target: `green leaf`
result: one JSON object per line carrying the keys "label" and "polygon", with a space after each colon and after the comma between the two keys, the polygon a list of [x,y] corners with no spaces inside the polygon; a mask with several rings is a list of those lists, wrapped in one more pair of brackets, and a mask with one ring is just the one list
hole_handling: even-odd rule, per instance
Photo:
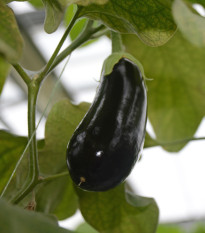
{"label": "green leaf", "polygon": [[28,233],[26,232],[33,233],[47,233],[45,232],[54,233],[71,233],[71,231],[62,228],[57,226],[53,221],[41,214],[35,212],[22,209],[16,206],[13,206],[7,203],[3,200],[0,200],[0,226],[1,232],[10,233]]}
{"label": "green leaf", "polygon": [[[56,207],[54,213],[58,218],[60,220],[67,218],[73,215],[76,211],[78,207],[78,203],[76,193],[74,192],[73,185],[71,179],[67,176],[65,180],[61,179],[61,187],[64,187],[64,188],[65,189],[61,188],[62,192],[61,195],[62,199],[61,200]],[[62,184],[64,180],[64,186]],[[58,199],[59,201],[59,196]],[[66,182],[66,186],[65,184]]]}
{"label": "green leaf", "polygon": [[88,19],[84,18],[83,18],[81,19],[75,24],[70,33],[70,37],[72,41],[76,39],[81,32],[82,32],[85,27],[86,23],[87,25]]}
{"label": "green leaf", "polygon": [[[82,119],[88,109],[89,104],[83,103],[78,106],[73,105],[67,100],[62,100],[53,106],[52,110],[49,114],[46,124],[45,131],[45,147],[39,151],[39,156],[40,170],[43,174],[47,174],[52,175],[57,174],[61,172],[67,171],[66,160],[66,153],[67,145],[75,129],[79,123]],[[38,204],[37,206],[38,210],[47,213],[52,213],[57,214],[58,218],[63,219],[72,215],[76,211],[77,205],[77,201],[76,196],[73,190],[72,182],[68,176],[66,177],[62,177],[42,185],[45,185],[39,191],[37,199]]]}
{"label": "green leaf", "polygon": [[[136,36],[130,35],[123,36],[124,45],[129,53],[136,57],[143,65],[146,76],[151,79],[146,82],[148,89],[148,117],[152,125],[156,135],[156,140],[163,143],[193,137],[205,113],[205,103],[204,99],[205,93],[205,67],[204,65],[205,55],[204,51],[194,46],[182,37],[180,33],[176,33],[174,37],[165,45],[157,48],[152,48],[142,44]],[[179,144],[165,147],[168,151],[179,151],[185,144]]]}
{"label": "green leaf", "polygon": [[64,5],[60,2],[65,3],[65,1],[64,0],[60,1],[56,0],[53,1],[49,0],[43,0],[43,3],[45,7],[46,11],[46,16],[44,24],[44,30],[48,33],[52,33],[56,31],[62,20],[64,12]]}
{"label": "green leaf", "polygon": [[1,94],[5,81],[9,72],[10,65],[0,56],[0,94]]}
{"label": "green leaf", "polygon": [[172,225],[159,225],[157,231],[157,233],[185,233],[184,231],[181,227]]}
{"label": "green leaf", "polygon": [[120,232],[135,233],[155,233],[156,231],[158,220],[158,208],[155,202],[152,198],[147,198],[134,195],[129,193],[125,193],[124,186],[125,185],[121,185],[116,188],[109,191],[103,192],[86,192],[76,188],[79,196],[80,209],[83,216],[87,222],[101,233],[116,233]]}
{"label": "green leaf", "polygon": [[88,223],[85,222],[81,224],[76,228],[76,232],[79,233],[98,233],[95,229],[88,224]]}
{"label": "green leaf", "polygon": [[200,47],[204,47],[205,45],[205,34],[204,30],[205,26],[205,18],[193,12],[186,4],[183,0],[175,0],[173,4],[173,14],[175,21],[177,24],[179,29],[187,40],[188,40],[195,45]]}
{"label": "green leaf", "polygon": [[14,63],[18,62],[21,56],[23,47],[23,41],[17,25],[13,11],[10,8],[0,1],[0,54],[1,54],[6,58],[9,63]]}
{"label": "green leaf", "polygon": [[27,138],[23,137],[19,137],[11,134],[5,131],[0,130],[0,135],[0,183],[0,192],[1,192],[8,181],[13,171],[15,166],[21,155],[27,143]]}
{"label": "green leaf", "polygon": [[36,194],[36,201],[37,205],[36,207],[36,211],[42,212],[48,214],[53,214],[57,216],[58,220],[62,220],[71,216],[76,212],[78,206],[77,205],[77,197],[73,189],[73,185],[71,180],[70,180],[69,176],[65,176],[65,177],[58,178],[47,182],[42,184],[39,188]]}
{"label": "green leaf", "polygon": [[106,4],[102,5],[98,5],[92,4],[84,7],[80,13],[83,16],[101,20],[104,24],[112,29],[117,31],[121,33],[130,33],[135,34],[145,43],[151,46],[158,46],[163,44],[167,42],[172,36],[176,30],[176,26],[172,17],[171,8],[171,1],[167,1],[161,0],[157,1],[153,0],[147,0],[146,3],[142,0],[137,1],[135,0],[126,0],[128,1],[120,0],[109,0]]}
{"label": "green leaf", "polygon": [[39,151],[39,159],[41,166],[41,172],[47,174],[54,174],[59,173],[59,169],[61,171],[67,170],[65,157],[66,153],[67,145],[73,133],[77,126],[80,122],[89,108],[90,104],[86,103],[82,103],[79,105],[73,105],[67,100],[62,100],[53,106],[51,111],[48,116],[45,128],[45,147]]}

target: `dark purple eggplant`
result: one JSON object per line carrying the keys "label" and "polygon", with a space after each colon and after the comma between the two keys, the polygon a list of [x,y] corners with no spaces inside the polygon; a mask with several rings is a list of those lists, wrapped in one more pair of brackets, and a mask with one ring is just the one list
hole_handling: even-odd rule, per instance
{"label": "dark purple eggplant", "polygon": [[84,190],[95,191],[105,191],[110,189],[123,182],[130,173],[138,158],[143,146],[145,135],[145,131],[147,116],[147,96],[146,89],[142,75],[136,64],[125,58],[121,58],[109,75],[102,75],[100,85],[93,103],[85,116],[75,131],[68,145],[67,152],[67,163],[70,175],[75,184]]}

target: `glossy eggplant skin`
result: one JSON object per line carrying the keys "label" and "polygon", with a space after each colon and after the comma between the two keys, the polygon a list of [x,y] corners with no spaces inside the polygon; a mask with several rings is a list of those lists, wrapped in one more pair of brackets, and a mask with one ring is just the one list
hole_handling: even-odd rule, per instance
{"label": "glossy eggplant skin", "polygon": [[67,163],[70,175],[75,184],[84,190],[93,191],[105,191],[110,189],[123,182],[130,173],[137,160],[143,146],[145,135],[145,131],[147,115],[147,97],[146,88],[140,71],[137,65],[125,58],[121,58],[118,63],[114,66],[113,71],[107,76],[102,75],[100,85],[93,103],[85,116],[75,131],[68,145],[67,152]]}

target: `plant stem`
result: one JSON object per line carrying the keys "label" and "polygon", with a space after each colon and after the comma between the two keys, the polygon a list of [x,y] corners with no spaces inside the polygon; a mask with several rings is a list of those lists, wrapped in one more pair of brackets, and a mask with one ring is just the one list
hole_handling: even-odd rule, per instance
{"label": "plant stem", "polygon": [[15,204],[22,200],[27,194],[31,192],[37,183],[38,181],[39,173],[38,158],[37,143],[35,129],[36,108],[36,105],[37,97],[40,87],[40,85],[36,78],[34,77],[27,86],[28,86],[28,141],[30,141],[29,150],[29,170],[26,182],[22,188],[17,194],[11,201],[11,202]]}
{"label": "plant stem", "polygon": [[118,52],[122,52],[123,50],[123,43],[122,45],[121,35],[119,33],[112,31],[111,31],[112,47],[112,53]]}
{"label": "plant stem", "polygon": [[47,74],[50,68],[58,54],[64,42],[72,28],[76,21],[82,8],[80,7],[79,6],[73,18],[68,26],[61,39],[52,55],[42,72],[40,74],[38,78],[39,82],[41,82]]}
{"label": "plant stem", "polygon": [[81,46],[82,44],[86,42],[90,39],[91,39],[94,34],[99,31],[103,29],[104,29],[104,25],[100,25],[99,27],[94,28],[90,27],[92,22],[90,20],[90,24],[88,24],[84,31],[78,36],[76,40],[75,40],[63,51],[57,56],[54,62],[50,68],[48,72],[48,73],[52,71],[55,67],[69,55],[77,48]]}
{"label": "plant stem", "polygon": [[109,36],[110,35],[110,31],[106,28],[104,26],[103,30],[100,31],[91,36],[90,39],[93,40],[100,38],[102,36]]}
{"label": "plant stem", "polygon": [[15,69],[19,74],[24,81],[27,85],[30,83],[30,79],[28,75],[27,74],[19,64],[13,64],[13,66]]}
{"label": "plant stem", "polygon": [[[38,158],[37,143],[35,130],[36,126],[35,127],[36,110],[36,106],[37,96],[40,88],[38,83],[37,83],[35,78],[34,78],[28,87],[28,137],[29,141],[32,137],[31,143],[29,149],[29,155],[30,153],[29,160],[30,160],[29,163],[30,164],[29,169],[29,176],[30,180],[34,181],[38,179],[39,171],[38,162]],[[33,134],[34,132],[34,136]]]}

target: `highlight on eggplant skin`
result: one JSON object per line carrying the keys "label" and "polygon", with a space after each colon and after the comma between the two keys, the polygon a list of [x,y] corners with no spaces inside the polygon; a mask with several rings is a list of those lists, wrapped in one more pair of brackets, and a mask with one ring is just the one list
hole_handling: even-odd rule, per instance
{"label": "highlight on eggplant skin", "polygon": [[125,180],[132,170],[142,149],[144,143],[147,114],[147,96],[145,84],[141,73],[136,64],[125,58],[121,58],[118,63],[114,66],[113,71],[108,75],[102,75],[101,79],[101,83],[99,87],[93,103],[85,116],[75,131],[68,145],[67,152],[67,164],[70,175],[74,183],[84,190],[93,191],[105,191],[113,188]]}

